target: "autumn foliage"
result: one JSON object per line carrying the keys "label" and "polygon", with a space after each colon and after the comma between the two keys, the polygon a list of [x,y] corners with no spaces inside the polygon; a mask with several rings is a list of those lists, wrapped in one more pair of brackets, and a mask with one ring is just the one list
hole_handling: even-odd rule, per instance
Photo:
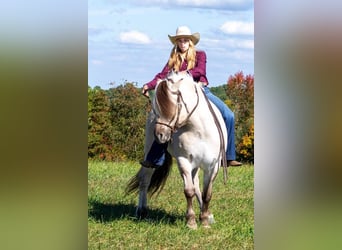
{"label": "autumn foliage", "polygon": [[235,115],[235,138],[236,150],[237,158],[245,162],[254,162],[254,76],[248,75],[244,76],[243,72],[237,72],[234,76],[230,76],[227,83],[226,93],[227,97],[226,103],[231,109]]}

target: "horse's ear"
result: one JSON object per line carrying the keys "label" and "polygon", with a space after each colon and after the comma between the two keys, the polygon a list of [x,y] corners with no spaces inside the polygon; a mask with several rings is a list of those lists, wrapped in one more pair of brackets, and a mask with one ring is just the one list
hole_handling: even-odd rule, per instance
{"label": "horse's ear", "polygon": [[157,85],[156,86],[160,84],[162,82],[166,80],[164,79],[158,79],[157,81]]}

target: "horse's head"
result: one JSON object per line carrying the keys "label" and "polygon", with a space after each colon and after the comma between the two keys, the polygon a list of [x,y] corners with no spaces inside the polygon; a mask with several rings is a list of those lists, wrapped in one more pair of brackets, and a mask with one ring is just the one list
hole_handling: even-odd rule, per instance
{"label": "horse's head", "polygon": [[[176,72],[178,71],[170,70],[166,77],[169,83],[169,88],[173,91],[177,91],[181,87],[181,83],[186,79],[191,79],[189,80],[193,81],[192,77],[188,71]],[[184,85],[183,83],[182,85]]]}
{"label": "horse's head", "polygon": [[161,143],[164,143],[170,140],[173,132],[185,124],[187,118],[193,111],[189,112],[187,105],[184,101],[186,99],[190,104],[197,100],[190,100],[192,99],[189,94],[194,93],[194,84],[192,76],[188,72],[182,73],[178,73],[171,71],[166,78],[158,82],[157,87],[156,85],[155,95],[153,103],[153,109],[156,116],[155,135],[156,140]]}
{"label": "horse's head", "polygon": [[164,143],[170,140],[175,126],[176,121],[177,107],[177,95],[173,94],[176,93],[173,87],[173,83],[166,78],[158,82],[155,91],[155,96],[153,102],[153,111],[156,116],[155,133],[155,138],[159,143]]}

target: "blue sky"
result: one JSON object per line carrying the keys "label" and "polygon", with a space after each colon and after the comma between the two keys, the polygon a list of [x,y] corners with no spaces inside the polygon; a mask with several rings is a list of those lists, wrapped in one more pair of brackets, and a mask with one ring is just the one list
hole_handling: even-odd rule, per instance
{"label": "blue sky", "polygon": [[254,2],[250,0],[145,0],[130,0],[126,1],[108,0],[88,0],[88,85],[92,87],[99,86],[104,89],[119,85],[125,82],[136,82],[138,87],[153,79],[156,74],[161,71],[168,59],[172,46],[167,35],[174,35],[178,26],[186,25],[190,28],[192,33],[199,32],[201,36],[200,42],[196,45],[198,49],[205,50],[207,54],[207,76],[211,87],[226,84],[229,76],[241,70],[245,74],[254,74]]}

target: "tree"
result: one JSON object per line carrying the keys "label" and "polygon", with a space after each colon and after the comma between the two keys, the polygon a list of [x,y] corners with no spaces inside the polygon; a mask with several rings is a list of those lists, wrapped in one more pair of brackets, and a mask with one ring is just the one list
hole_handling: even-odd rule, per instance
{"label": "tree", "polygon": [[227,89],[227,85],[219,85],[221,86],[211,87],[210,86],[210,90],[212,93],[223,101],[225,101],[227,99],[227,95],[226,93]]}
{"label": "tree", "polygon": [[254,76],[249,75],[245,76],[241,70],[234,75],[235,76],[230,76],[227,83],[227,94],[228,100],[227,102],[235,115],[235,120],[236,132],[235,136],[237,157],[242,160],[250,162],[254,162]]}
{"label": "tree", "polygon": [[146,99],[141,95],[141,91],[136,88],[133,83],[126,83],[125,84],[109,90],[109,94],[111,99],[111,113],[113,125],[113,129],[115,153],[115,157],[118,159],[128,159],[135,160],[143,158],[143,151],[145,134],[146,114],[146,107],[147,103]]}
{"label": "tree", "polygon": [[110,103],[109,99],[104,90],[99,87],[92,88],[88,86],[88,158],[91,158],[103,160],[112,160],[113,158],[112,152],[113,148],[113,140],[112,125],[110,113]]}

